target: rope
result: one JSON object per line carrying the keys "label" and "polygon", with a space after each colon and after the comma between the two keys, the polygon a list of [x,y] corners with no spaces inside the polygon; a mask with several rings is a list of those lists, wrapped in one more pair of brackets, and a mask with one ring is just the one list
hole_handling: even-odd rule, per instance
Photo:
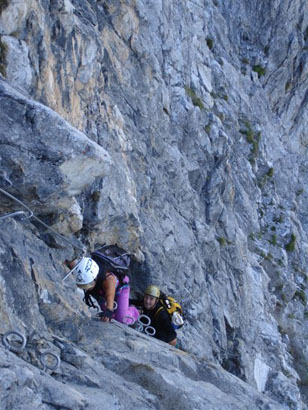
{"label": "rope", "polygon": [[[33,218],[34,219],[42,225],[48,230],[52,232],[56,235],[58,236],[64,241],[75,248],[83,252],[84,255],[85,251],[84,248],[78,247],[80,246],[75,245],[70,241],[64,237],[64,236],[57,232],[52,228],[45,223],[39,218],[35,216],[31,209],[20,200],[18,199],[13,195],[4,190],[5,189],[0,188],[0,192],[16,202],[20,205],[24,207],[30,214],[29,218]],[[5,219],[3,218],[10,216],[8,215],[3,216],[5,217],[0,218],[1,219]]]}

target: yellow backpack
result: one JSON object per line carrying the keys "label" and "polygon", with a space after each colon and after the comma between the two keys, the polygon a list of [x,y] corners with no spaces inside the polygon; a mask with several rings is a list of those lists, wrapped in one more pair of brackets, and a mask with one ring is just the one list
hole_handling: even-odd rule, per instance
{"label": "yellow backpack", "polygon": [[154,318],[156,319],[159,315],[161,311],[166,310],[169,315],[171,322],[172,326],[176,329],[178,329],[183,326],[184,322],[183,316],[183,312],[182,308],[180,304],[176,299],[171,296],[164,295],[162,292],[159,299],[162,305],[157,311],[155,314]]}

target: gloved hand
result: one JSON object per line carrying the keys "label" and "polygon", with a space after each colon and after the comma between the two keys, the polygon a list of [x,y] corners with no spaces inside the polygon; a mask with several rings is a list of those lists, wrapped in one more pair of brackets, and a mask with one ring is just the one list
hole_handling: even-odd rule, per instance
{"label": "gloved hand", "polygon": [[99,312],[96,316],[100,318],[103,321],[110,321],[112,317],[113,313],[113,311],[109,309],[104,310],[106,311]]}

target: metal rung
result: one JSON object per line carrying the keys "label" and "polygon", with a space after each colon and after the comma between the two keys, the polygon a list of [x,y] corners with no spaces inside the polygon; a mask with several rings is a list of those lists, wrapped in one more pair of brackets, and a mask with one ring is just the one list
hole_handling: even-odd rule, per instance
{"label": "metal rung", "polygon": [[32,217],[33,215],[32,211],[31,213],[23,211],[14,211],[16,212],[12,212],[8,214],[1,216],[0,215],[0,220],[2,220],[10,217],[14,217],[20,215],[25,215],[27,219]]}

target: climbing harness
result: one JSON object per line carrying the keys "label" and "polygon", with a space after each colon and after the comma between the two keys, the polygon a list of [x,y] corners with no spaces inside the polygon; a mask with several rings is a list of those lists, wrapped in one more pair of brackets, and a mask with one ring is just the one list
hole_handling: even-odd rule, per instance
{"label": "climbing harness", "polygon": [[[62,235],[43,222],[41,219],[34,215],[34,214],[30,208],[20,200],[13,195],[9,193],[5,190],[1,188],[0,187],[0,192],[2,193],[23,207],[29,212],[29,214],[28,218],[32,218],[34,219],[42,225],[48,230],[52,232],[59,237],[64,241],[75,248],[79,250],[84,254],[85,253],[85,249],[78,246],[74,244]],[[0,219],[3,219],[14,215],[5,215],[2,217],[0,217]],[[6,178],[6,180],[10,181]]]}
{"label": "climbing harness", "polygon": [[[27,343],[27,338],[21,333],[17,331],[8,331],[3,335],[2,340],[3,345],[10,351],[15,353],[19,353],[23,351],[26,347]],[[61,360],[56,354],[50,351],[45,351],[44,353],[40,354],[39,359],[43,367],[43,371],[50,370],[56,370],[60,364]]]}

